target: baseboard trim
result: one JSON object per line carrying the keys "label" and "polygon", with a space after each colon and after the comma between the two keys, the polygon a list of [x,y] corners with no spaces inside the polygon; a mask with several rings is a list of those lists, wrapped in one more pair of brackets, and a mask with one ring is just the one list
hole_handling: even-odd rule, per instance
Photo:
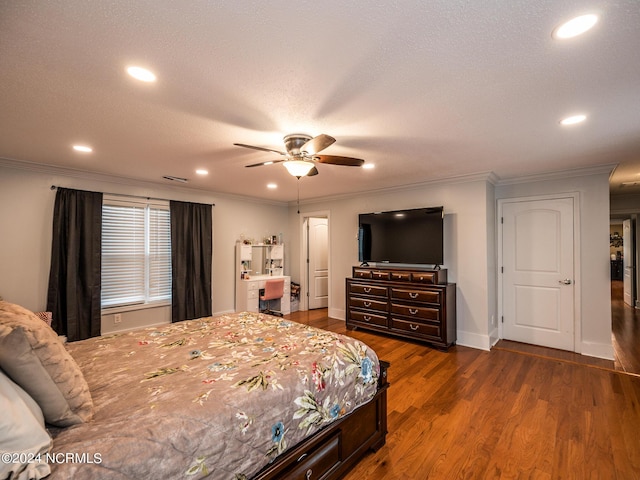
{"label": "baseboard trim", "polygon": [[581,354],[583,355],[610,360],[615,360],[614,350],[612,344],[607,344],[591,342],[587,342],[583,341],[581,344]]}
{"label": "baseboard trim", "polygon": [[461,331],[457,331],[457,339],[456,344],[462,346],[483,350],[489,351],[491,348],[491,337],[488,335],[479,334],[470,332]]}

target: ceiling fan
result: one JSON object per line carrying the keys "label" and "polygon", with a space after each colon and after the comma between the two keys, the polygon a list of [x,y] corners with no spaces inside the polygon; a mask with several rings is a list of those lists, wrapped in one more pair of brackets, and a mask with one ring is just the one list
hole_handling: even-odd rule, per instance
{"label": "ceiling fan", "polygon": [[330,155],[318,155],[318,153],[333,144],[337,139],[325,134],[314,137],[304,134],[291,134],[284,137],[285,152],[273,149],[238,143],[233,144],[237,146],[258,150],[276,153],[285,158],[267,161],[249,165],[246,167],[253,167],[281,163],[285,166],[290,174],[297,177],[317,175],[319,173],[314,163],[320,163],[347,166],[360,166],[364,164],[364,160],[356,158],[350,157]]}

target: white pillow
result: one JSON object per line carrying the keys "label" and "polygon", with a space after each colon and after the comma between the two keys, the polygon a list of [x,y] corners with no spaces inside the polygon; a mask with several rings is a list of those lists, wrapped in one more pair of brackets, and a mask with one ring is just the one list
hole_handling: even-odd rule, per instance
{"label": "white pillow", "polygon": [[[44,419],[42,411],[38,405],[27,393],[0,370],[0,426],[0,479],[19,480],[38,480],[50,474],[50,467],[45,461],[45,454],[50,450],[52,441],[44,427]],[[42,460],[38,463],[36,455],[42,455]]]}

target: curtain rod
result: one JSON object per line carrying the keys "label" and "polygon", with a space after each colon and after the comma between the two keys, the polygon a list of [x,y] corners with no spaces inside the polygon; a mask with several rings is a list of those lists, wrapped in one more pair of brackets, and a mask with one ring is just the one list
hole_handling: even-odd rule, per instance
{"label": "curtain rod", "polygon": [[[151,197],[138,195],[121,194],[117,193],[101,192],[99,192],[107,195],[134,198],[139,198],[149,200],[170,201],[172,201],[168,199]],[[50,189],[55,191],[58,187],[54,185],[51,185]],[[211,203],[211,206],[215,206],[215,203]],[[64,187],[59,187],[62,188]]]}

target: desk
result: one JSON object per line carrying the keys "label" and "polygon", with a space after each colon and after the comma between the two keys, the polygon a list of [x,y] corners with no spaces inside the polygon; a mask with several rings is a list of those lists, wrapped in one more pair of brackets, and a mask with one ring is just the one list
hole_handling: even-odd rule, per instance
{"label": "desk", "polygon": [[277,301],[272,301],[274,309],[286,314],[290,314],[290,276],[264,275],[250,276],[250,279],[242,279],[237,283],[236,300],[236,312],[246,311],[255,312],[259,312],[259,290],[265,288],[265,284],[268,279],[281,278],[285,278],[284,293],[279,306],[277,305]]}

